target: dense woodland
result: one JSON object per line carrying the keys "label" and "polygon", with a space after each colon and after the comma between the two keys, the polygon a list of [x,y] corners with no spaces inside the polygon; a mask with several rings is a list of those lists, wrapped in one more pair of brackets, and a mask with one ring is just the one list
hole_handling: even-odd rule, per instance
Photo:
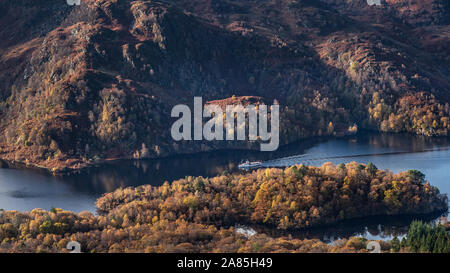
{"label": "dense woodland", "polygon": [[[190,177],[157,187],[147,186],[121,189],[103,196],[97,202],[99,215],[95,216],[89,212],[75,213],[58,209],[48,211],[37,209],[26,213],[3,211],[0,220],[0,252],[63,252],[68,241],[79,241],[84,252],[293,252],[365,252],[367,241],[363,238],[350,238],[336,241],[332,246],[318,240],[302,240],[289,236],[272,237],[262,233],[251,235],[240,233],[234,228],[235,224],[260,224],[279,229],[297,229],[334,223],[341,220],[367,216],[429,213],[447,209],[447,197],[440,194],[438,189],[426,182],[422,173],[413,170],[396,174],[378,169],[372,164],[364,165],[353,163],[338,166],[328,163],[320,167],[295,166],[284,169],[264,169],[245,174],[225,175],[212,178]],[[413,224],[407,241],[381,242],[383,251],[405,251],[442,252],[448,251],[448,233],[441,227]],[[423,246],[423,242],[427,243],[438,240],[437,245]]]}
{"label": "dense woodland", "polygon": [[[324,0],[210,1],[174,0],[149,1],[119,0],[83,0],[81,6],[69,6],[62,0],[1,0],[0,8],[0,167],[21,163],[55,172],[71,172],[109,159],[126,158],[148,158],[221,149],[252,148],[252,142],[174,142],[170,135],[170,111],[175,104],[191,104],[193,96],[202,96],[205,101],[247,103],[250,98],[269,105],[276,101],[280,106],[280,143],[285,144],[315,136],[340,136],[364,129],[387,132],[406,132],[428,136],[447,136],[450,128],[450,13],[448,0],[406,0],[384,1],[382,6],[369,6],[366,0]],[[228,174],[211,178],[189,177],[157,187],[145,186],[117,190],[97,199],[98,215],[87,212],[75,213],[55,208],[49,211],[38,209],[28,212],[0,211],[0,252],[62,252],[69,241],[79,241],[85,252],[364,252],[368,242],[362,238],[346,238],[329,245],[318,240],[301,240],[291,237],[272,237],[262,233],[251,236],[239,233],[234,224],[260,225],[285,231],[322,226],[348,219],[379,215],[420,214],[447,210],[448,199],[427,182],[423,174],[414,170],[397,174],[357,163],[335,165],[328,163],[320,167],[294,166],[284,169],[266,169],[244,174]],[[383,251],[404,252],[448,252],[448,228],[415,221],[406,239],[381,242]]]}
{"label": "dense woodland", "polygon": [[0,158],[10,162],[19,162],[56,172],[73,171],[112,158],[145,158],[232,148],[252,148],[248,143],[173,142],[170,133],[170,110],[175,104],[191,104],[194,96],[202,96],[205,102],[237,98],[236,103],[243,103],[246,96],[257,96],[268,105],[277,100],[280,105],[281,145],[308,137],[352,134],[361,129],[389,132],[406,132],[430,136],[448,136],[450,112],[449,104],[450,76],[448,1],[439,0],[421,1],[387,1],[381,6],[368,6],[366,0],[344,1],[340,0],[194,1],[141,1],[85,0],[81,6],[69,6],[61,0],[5,0],[0,2],[0,11],[5,14],[0,23]]}
{"label": "dense woodland", "polygon": [[438,189],[424,180],[424,175],[414,170],[397,174],[387,171],[378,170],[373,164],[364,165],[353,162],[336,166],[331,163],[327,163],[320,167],[294,166],[284,169],[261,169],[247,174],[222,176],[212,178],[190,177],[157,187],[145,186],[120,190],[104,196],[97,201],[97,206],[100,212],[115,215],[119,222],[124,216],[134,223],[143,223],[149,219],[183,219],[192,222],[220,225],[240,223],[266,224],[282,229],[309,227],[332,223],[341,220],[373,215],[384,215],[428,213],[446,209],[447,205],[447,197],[439,193]]}
{"label": "dense woodland", "polygon": [[[448,223],[446,226],[440,225],[435,225],[424,223],[420,221],[416,221],[411,224],[406,240],[406,244],[403,241],[400,245],[400,250],[403,245],[409,246],[407,247],[413,252],[444,253],[450,253],[450,236],[448,231],[450,226]],[[395,247],[394,250],[399,250],[398,245],[395,245],[398,242],[394,242]]]}

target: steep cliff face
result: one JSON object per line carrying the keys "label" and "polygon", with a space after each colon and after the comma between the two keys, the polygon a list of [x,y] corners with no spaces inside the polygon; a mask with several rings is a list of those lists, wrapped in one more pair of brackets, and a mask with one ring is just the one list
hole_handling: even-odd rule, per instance
{"label": "steep cliff face", "polygon": [[[450,29],[446,21],[448,9],[444,1],[388,1],[379,6],[369,6],[365,1],[227,1],[223,0],[161,1],[83,0],[80,6],[69,6],[63,1],[4,0],[0,4],[0,12],[5,15],[0,20],[0,157],[12,161],[24,162],[57,171],[67,168],[76,169],[94,162],[112,158],[153,157],[221,148],[251,148],[252,144],[234,143],[174,143],[170,136],[172,106],[182,103],[191,104],[194,96],[202,96],[204,101],[223,100],[234,96],[231,101],[245,100],[249,96],[259,97],[269,104],[276,99],[281,105],[281,143],[285,144],[308,136],[344,134],[358,127],[397,132],[406,131],[428,135],[447,135],[449,126],[450,57],[448,45]],[[413,16],[407,9],[417,12],[417,7],[422,7],[424,12]],[[425,19],[427,10],[432,11],[434,20]]]}

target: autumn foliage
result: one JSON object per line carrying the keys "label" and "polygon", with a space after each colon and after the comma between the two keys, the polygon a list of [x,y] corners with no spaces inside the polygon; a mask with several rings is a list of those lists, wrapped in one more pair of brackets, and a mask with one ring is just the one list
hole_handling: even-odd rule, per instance
{"label": "autumn foliage", "polygon": [[[98,217],[86,211],[78,214],[58,209],[47,211],[38,209],[25,213],[11,211],[3,212],[0,218],[0,252],[63,252],[68,241],[79,241],[86,252],[344,252],[367,251],[365,239],[350,238],[338,241],[332,246],[318,240],[302,240],[280,236],[271,237],[263,233],[252,235],[242,234],[233,227],[237,224],[258,224],[280,229],[304,228],[334,223],[341,220],[374,215],[390,215],[428,213],[447,209],[447,197],[440,194],[437,189],[424,180],[424,175],[414,170],[397,174],[387,171],[378,170],[373,164],[363,165],[354,162],[337,166],[327,163],[320,167],[299,165],[283,169],[263,169],[244,174],[226,175],[210,178],[190,177],[157,187],[147,185],[135,188],[120,189],[105,195],[97,200]],[[391,248],[385,245],[386,251]]]}

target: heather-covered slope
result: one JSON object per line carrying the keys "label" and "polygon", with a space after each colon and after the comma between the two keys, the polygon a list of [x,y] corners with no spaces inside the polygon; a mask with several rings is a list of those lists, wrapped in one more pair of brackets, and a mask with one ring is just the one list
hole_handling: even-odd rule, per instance
{"label": "heather-covered slope", "polygon": [[[252,144],[238,143],[174,143],[170,136],[170,111],[173,105],[181,103],[191,104],[194,96],[202,96],[204,101],[221,100],[235,96],[232,101],[238,102],[252,96],[268,104],[276,99],[281,104],[281,143],[285,144],[309,136],[352,133],[356,127],[396,132],[405,131],[427,135],[448,135],[450,75],[448,9],[445,1],[426,1],[407,4],[400,1],[387,1],[381,6],[369,6],[363,1],[241,1],[206,0],[188,1],[156,1],[84,0],[80,6],[69,6],[63,1],[4,0],[0,4],[0,12],[5,15],[0,20],[0,157],[9,161],[23,162],[59,171],[65,168],[75,169],[110,158],[153,157],[221,148],[253,148]],[[423,6],[427,12],[413,13]]]}

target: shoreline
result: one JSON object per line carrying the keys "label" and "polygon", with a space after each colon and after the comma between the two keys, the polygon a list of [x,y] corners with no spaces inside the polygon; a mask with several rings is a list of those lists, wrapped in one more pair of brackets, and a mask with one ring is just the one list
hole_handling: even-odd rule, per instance
{"label": "shoreline", "polygon": [[[145,185],[118,189],[97,199],[97,216],[86,212],[76,213],[56,208],[49,210],[36,209],[24,212],[4,211],[6,225],[14,229],[14,234],[32,233],[34,242],[38,245],[44,237],[54,236],[56,245],[49,246],[48,251],[56,250],[74,235],[83,242],[89,239],[96,238],[94,243],[85,246],[87,251],[109,251],[120,245],[134,251],[147,250],[148,245],[141,245],[141,240],[116,238],[112,241],[104,241],[100,233],[113,231],[132,230],[150,236],[159,230],[163,233],[157,238],[166,238],[169,226],[175,234],[181,229],[186,230],[186,236],[173,238],[188,238],[193,230],[201,235],[207,230],[213,234],[244,238],[252,245],[261,238],[270,245],[277,240],[284,245],[284,240],[297,241],[301,246],[310,242],[320,242],[325,247],[330,238],[349,241],[362,240],[367,236],[378,236],[374,234],[367,235],[364,231],[375,229],[371,222],[377,222],[380,217],[393,219],[407,217],[427,223],[448,210],[448,199],[445,194],[440,194],[438,188],[429,185],[420,173],[392,172],[378,169],[370,164],[349,163],[343,166],[326,163],[320,167],[298,165],[281,170],[272,168],[244,174],[224,175],[208,178],[199,176],[176,180],[160,186]],[[393,235],[400,235],[399,231],[408,229],[408,225],[400,225],[398,231],[391,229],[395,225],[385,227],[391,232],[378,240],[389,242]],[[195,242],[204,251],[203,240],[180,239],[174,246]],[[256,231],[253,237],[237,230],[241,226],[250,228],[250,232]],[[22,240],[14,235],[11,240],[20,247]],[[346,225],[353,226],[355,230],[347,232]],[[370,222],[364,226],[357,225],[358,221]],[[223,237],[210,240],[215,245]],[[354,186],[360,191],[347,191]],[[15,221],[21,221],[19,225],[11,225]],[[392,193],[395,198],[385,198]],[[238,249],[244,249],[242,244]],[[168,242],[162,241],[163,246]],[[33,222],[33,229],[29,228]],[[336,195],[331,192],[341,193]]]}
{"label": "shoreline", "polygon": [[[168,153],[162,156],[157,156],[137,159],[130,156],[118,157],[112,157],[99,160],[95,162],[87,162],[79,163],[77,167],[62,166],[61,168],[49,167],[36,163],[32,163],[21,161],[4,159],[6,158],[0,156],[0,169],[4,168],[8,168],[20,170],[27,170],[36,171],[54,176],[70,176],[86,172],[91,169],[101,168],[103,166],[107,164],[122,161],[130,161],[153,160],[164,159],[181,156],[189,156],[206,153],[210,153],[226,151],[251,152],[257,152],[257,149],[249,148],[248,149],[238,147],[236,148],[222,148],[212,149],[205,151],[198,151],[178,153]],[[428,136],[415,134],[407,132],[393,133],[395,132],[382,132],[375,130],[363,129],[354,134],[346,134],[346,135],[306,137],[302,139],[286,144],[280,145],[280,149],[305,141],[338,139],[342,139],[367,133],[383,134],[390,135],[399,135],[404,134],[415,137],[421,137],[429,139],[437,139],[448,138],[448,136]]]}

